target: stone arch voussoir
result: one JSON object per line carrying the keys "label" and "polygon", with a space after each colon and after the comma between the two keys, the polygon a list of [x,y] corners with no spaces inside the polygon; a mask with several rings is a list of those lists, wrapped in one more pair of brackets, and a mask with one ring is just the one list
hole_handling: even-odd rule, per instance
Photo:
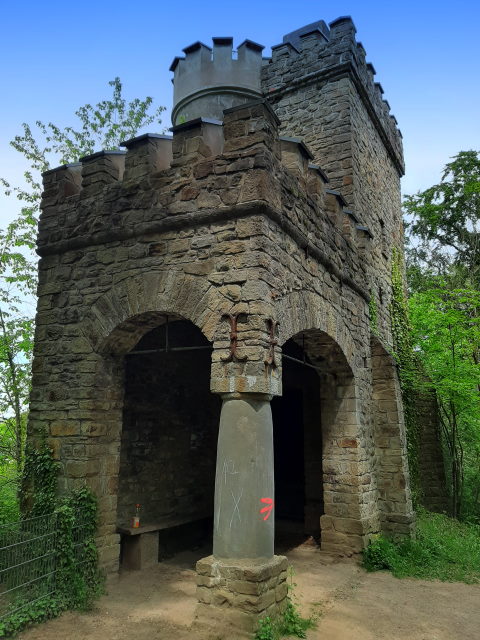
{"label": "stone arch voussoir", "polygon": [[329,302],[315,294],[301,291],[294,292],[277,302],[277,318],[280,323],[279,331],[280,335],[280,344],[284,344],[287,340],[304,331],[315,330],[321,331],[331,338],[338,346],[351,370],[355,372],[355,359],[358,349],[350,331],[342,316]]}
{"label": "stone arch voussoir", "polygon": [[213,341],[216,323],[210,317],[214,312],[210,310],[218,306],[215,293],[208,283],[188,274],[174,271],[144,274],[127,278],[116,284],[95,302],[82,324],[83,332],[96,353],[116,353],[120,355],[133,347],[145,331],[158,325],[166,314],[177,316],[190,321],[202,331],[208,340]]}

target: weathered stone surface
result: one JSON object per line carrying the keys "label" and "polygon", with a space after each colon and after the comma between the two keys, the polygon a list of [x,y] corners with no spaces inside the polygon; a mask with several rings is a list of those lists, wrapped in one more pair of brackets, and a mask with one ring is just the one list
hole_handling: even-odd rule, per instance
{"label": "weathered stone surface", "polygon": [[[251,635],[255,630],[259,620],[269,615],[279,615],[286,605],[287,589],[286,575],[287,559],[281,556],[274,556],[271,560],[254,564],[248,561],[220,561],[211,556],[197,562],[197,595],[199,602],[197,606],[195,624],[199,629],[203,626],[215,626],[215,621],[219,622],[217,631],[223,637],[242,638],[245,632]],[[208,582],[204,575],[209,576]]]}
{"label": "weathered stone surface", "polygon": [[[29,440],[37,443],[45,432],[61,465],[60,491],[87,484],[99,495],[99,554],[108,570],[118,567],[117,523],[129,521],[135,502],[142,503],[142,518],[184,522],[212,514],[220,394],[261,394],[282,412],[282,382],[290,393],[302,393],[304,529],[321,541],[322,548],[345,554],[358,553],[379,531],[408,536],[413,526],[403,415],[397,373],[390,357],[392,342],[389,313],[392,251],[404,246],[398,181],[403,170],[401,139],[355,39],[351,19],[334,22],[328,38],[304,37],[296,54],[287,44],[275,48],[262,70],[262,89],[269,98],[226,110],[222,126],[200,120],[175,127],[172,141],[148,136],[128,141],[126,154],[100,153],[83,160],[82,166],[47,171],[38,238],[39,292],[29,429]],[[221,618],[227,610],[236,628],[251,629],[253,619],[280,611],[285,597],[283,560],[259,565],[219,565],[212,560],[199,563],[199,618]],[[297,374],[287,365],[287,343],[301,352],[311,375]],[[370,295],[374,295],[379,319],[373,340],[369,306]],[[245,518],[262,517],[254,500]],[[280,134],[304,139],[282,145]],[[436,475],[431,500],[442,491]],[[253,466],[258,454],[242,455]],[[167,345],[166,324],[172,336]]]}

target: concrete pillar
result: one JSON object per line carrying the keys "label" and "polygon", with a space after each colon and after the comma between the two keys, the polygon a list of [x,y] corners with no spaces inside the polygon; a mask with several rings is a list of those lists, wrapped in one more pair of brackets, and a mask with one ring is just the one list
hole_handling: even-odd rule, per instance
{"label": "concrete pillar", "polygon": [[251,638],[261,618],[274,618],[282,613],[287,605],[287,558],[274,555],[274,519],[273,502],[274,492],[273,429],[270,402],[271,396],[264,393],[222,393],[223,404],[221,412],[218,444],[215,498],[213,556],[197,561],[197,599],[195,625],[199,630],[205,627],[214,632],[215,637],[242,639]]}
{"label": "concrete pillar", "polygon": [[262,394],[237,393],[223,395],[218,444],[215,495],[213,554],[216,559],[272,559],[274,552],[274,510],[273,506],[274,492],[273,431],[270,402],[271,396]]}

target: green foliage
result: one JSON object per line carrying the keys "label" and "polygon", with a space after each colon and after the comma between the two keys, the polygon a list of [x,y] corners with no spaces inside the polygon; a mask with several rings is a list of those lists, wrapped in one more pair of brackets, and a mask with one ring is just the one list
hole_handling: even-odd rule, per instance
{"label": "green foliage", "polygon": [[407,216],[411,221],[408,226],[410,238],[409,257],[412,285],[423,287],[423,276],[432,277],[456,274],[456,287],[461,282],[479,289],[480,282],[480,151],[460,151],[446,166],[440,183],[414,195],[407,195],[404,200],[404,208]]}
{"label": "green foliage", "polygon": [[32,446],[27,447],[25,455],[25,460],[23,484],[23,492],[22,501],[24,514],[28,517],[34,517],[47,514],[54,511],[56,504],[56,500],[57,480],[59,467],[57,462],[53,458],[51,449],[44,441],[38,449]]}
{"label": "green foliage", "polygon": [[407,448],[412,496],[415,505],[420,499],[419,465],[418,461],[419,453],[419,430],[416,417],[415,402],[415,395],[418,382],[418,361],[414,352],[412,334],[404,275],[403,257],[398,250],[394,249],[392,257],[392,270],[391,279],[392,292],[390,310],[390,315],[395,353],[395,357],[399,367],[399,375],[401,387],[407,438]]}
{"label": "green foliage", "polygon": [[[71,494],[68,498],[64,499],[57,509],[58,535],[57,542],[58,554],[57,587],[65,602],[65,608],[88,609],[101,591],[102,585],[101,577],[97,567],[97,553],[95,541],[97,503],[94,496],[89,490],[85,488]],[[76,530],[81,527],[82,544],[78,548]]]}
{"label": "green foliage", "polygon": [[[12,473],[8,473],[9,481],[17,484],[22,472],[26,430],[26,413],[30,388],[31,358],[33,343],[33,321],[29,315],[30,310],[26,308],[25,300],[32,296],[35,286],[35,272],[33,260],[29,257],[34,245],[35,222],[30,211],[22,210],[20,216],[8,225],[5,230],[0,230],[0,465],[4,467],[12,466]],[[6,482],[5,477],[0,479],[0,486]]]}
{"label": "green foliage", "polygon": [[410,299],[410,313],[412,321],[412,336],[416,352],[422,363],[424,369],[435,389],[439,408],[443,439],[446,446],[453,500],[453,516],[480,522],[480,296],[480,292],[473,289],[450,289],[443,287],[417,293]]}
{"label": "green foliage", "polygon": [[297,607],[294,603],[291,598],[288,598],[287,606],[280,623],[280,637],[292,637],[305,638],[307,637],[306,632],[315,626],[315,622],[313,618],[303,618],[300,614]]}
{"label": "green foliage", "polygon": [[478,320],[480,283],[480,151],[461,151],[446,166],[440,183],[412,196],[405,196],[404,207],[408,219],[409,245],[407,250],[409,289],[413,294],[410,303],[410,314],[412,325],[411,339],[422,370],[429,377],[436,394],[440,411],[440,421],[454,516],[480,523],[480,470],[479,375],[480,349]]}
{"label": "green foliage", "polygon": [[0,183],[6,194],[16,197],[21,206],[18,216],[0,231],[0,467],[11,467],[0,481],[0,494],[6,481],[18,487],[23,467],[26,436],[26,423],[30,387],[34,324],[33,319],[36,285],[36,258],[34,251],[42,187],[40,174],[53,166],[76,161],[82,156],[101,149],[118,149],[121,141],[135,136],[142,128],[159,124],[163,106],[152,110],[153,100],[150,96],[142,100],[136,98],[128,103],[122,95],[122,84],[118,77],[109,82],[113,96],[94,105],[86,104],[75,112],[79,124],[62,128],[52,123],[36,122],[36,129],[23,122],[23,133],[15,137],[11,144],[23,157],[27,167],[24,173],[25,186],[12,186],[5,178],[0,178]]}
{"label": "green foliage", "polygon": [[254,638],[254,640],[276,640],[280,637],[278,634],[275,622],[268,615],[267,617],[260,619],[258,625]]}
{"label": "green foliage", "polygon": [[293,581],[293,568],[289,567],[289,578],[287,602],[285,610],[279,618],[266,617],[260,620],[253,640],[277,640],[288,637],[307,638],[306,632],[310,629],[316,626],[315,616],[311,616],[307,618],[302,617],[299,611],[295,596],[293,592],[296,585]]}
{"label": "green foliage", "polygon": [[[50,583],[46,587],[40,582],[33,581],[34,589],[28,588],[24,594],[15,597],[10,604],[11,614],[4,614],[0,626],[0,638],[11,636],[32,623],[40,622],[56,616],[67,609],[77,609],[86,610],[90,608],[93,602],[103,591],[103,578],[98,569],[98,561],[95,537],[97,518],[97,506],[95,496],[87,488],[73,492],[59,503],[55,513],[56,517],[48,520],[56,526],[55,537],[55,576],[53,593],[44,594],[46,588],[51,588]],[[41,544],[45,542],[49,545],[52,538],[48,535],[38,538]],[[36,550],[40,554],[51,552],[50,548],[41,547],[42,551]],[[44,534],[50,534],[50,530],[45,530]],[[25,548],[25,552],[31,552],[30,548]]]}
{"label": "green foliage", "polygon": [[459,522],[442,514],[435,514],[420,509],[418,513],[416,538],[397,542],[381,537],[371,543],[363,553],[363,565],[368,571],[389,570],[398,578],[411,577],[428,580],[457,581],[472,583],[480,583],[480,527]]}
{"label": "green foliage", "polygon": [[19,610],[6,618],[0,623],[0,638],[12,637],[29,625],[42,622],[57,616],[64,610],[63,603],[58,600],[55,596],[44,596],[32,603],[25,602],[22,607],[22,601],[16,601],[16,606]]}
{"label": "green foliage", "polygon": [[277,640],[288,637],[306,638],[308,630],[315,627],[316,623],[313,617],[306,618],[302,617],[298,610],[297,605],[288,596],[286,608],[282,616],[277,619],[273,619],[267,616],[259,621],[258,627],[255,636],[255,640]]}
{"label": "green foliage", "polygon": [[9,464],[0,466],[0,474],[2,478],[2,482],[0,484],[0,525],[10,522],[18,521],[20,517],[18,497],[17,494],[17,477],[15,469]]}

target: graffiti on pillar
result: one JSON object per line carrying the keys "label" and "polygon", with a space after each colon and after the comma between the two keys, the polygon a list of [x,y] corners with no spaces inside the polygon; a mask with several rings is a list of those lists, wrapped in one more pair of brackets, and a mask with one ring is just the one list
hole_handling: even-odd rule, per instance
{"label": "graffiti on pillar", "polygon": [[275,356],[275,348],[278,344],[278,340],[276,336],[279,325],[279,323],[270,318],[266,320],[269,336],[268,340],[269,344],[269,350],[267,356],[264,361],[267,366],[277,367],[277,364]]}
{"label": "graffiti on pillar", "polygon": [[263,518],[264,521],[268,520],[271,514],[274,507],[274,502],[272,498],[262,498],[260,499],[262,503],[267,504],[260,510],[260,514],[265,514]]}
{"label": "graffiti on pillar", "polygon": [[239,495],[237,496],[234,495],[233,491],[231,491],[231,493],[233,501],[233,510],[232,515],[230,521],[230,530],[232,527],[232,525],[236,517],[241,524],[241,516],[239,508],[239,504],[241,499],[243,495],[243,487]]}
{"label": "graffiti on pillar", "polygon": [[237,350],[238,344],[238,317],[246,314],[237,313],[235,314],[223,314],[221,319],[228,319],[230,324],[230,350],[229,355],[221,358],[223,362],[244,361],[248,360],[246,355],[243,356],[239,355]]}
{"label": "graffiti on pillar", "polygon": [[227,482],[227,475],[238,475],[239,473],[240,472],[235,469],[235,461],[233,460],[227,460],[223,462],[223,469],[222,473],[224,477],[224,483],[226,486]]}

